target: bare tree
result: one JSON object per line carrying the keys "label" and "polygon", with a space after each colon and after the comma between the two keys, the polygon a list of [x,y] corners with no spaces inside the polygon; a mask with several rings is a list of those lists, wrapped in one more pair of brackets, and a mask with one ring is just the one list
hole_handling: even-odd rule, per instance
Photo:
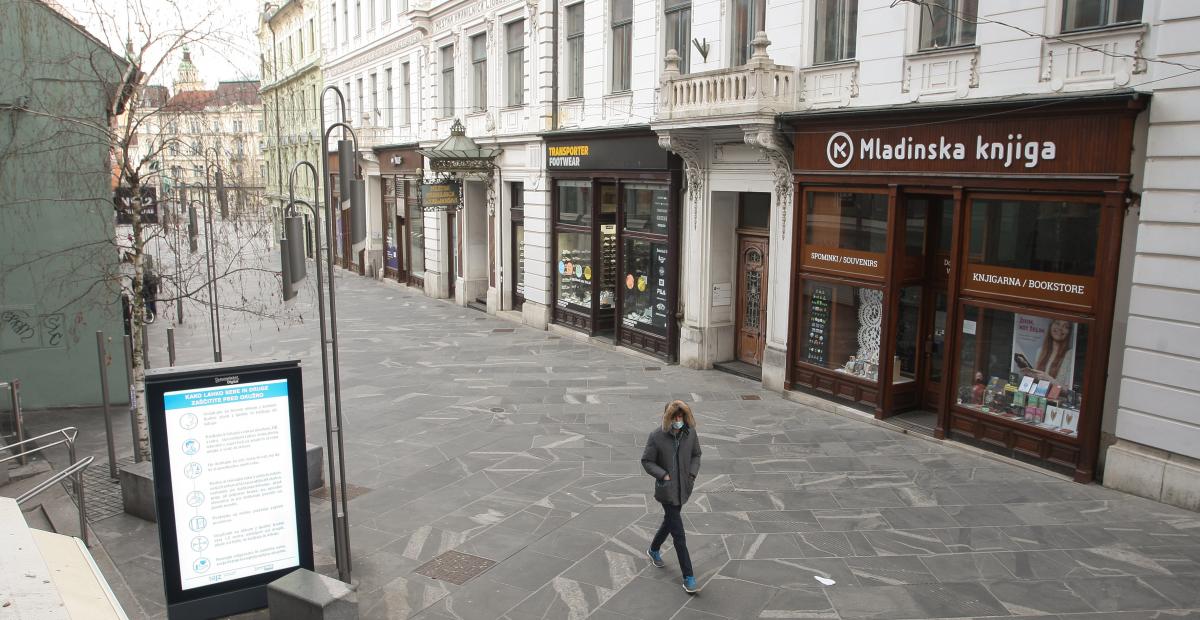
{"label": "bare tree", "polygon": [[[163,102],[148,96],[150,84],[166,80],[169,65],[186,46],[216,50],[241,44],[231,40],[214,23],[217,9],[212,8],[192,18],[173,0],[126,0],[118,12],[108,0],[79,0],[87,3],[87,21],[97,38],[111,46],[119,41],[123,63],[106,51],[68,60],[108,82],[107,120],[89,121],[79,115],[62,115],[55,106],[36,97],[23,104],[27,113],[60,116],[61,133],[0,151],[0,166],[43,148],[65,149],[71,144],[107,144],[109,155],[107,163],[78,161],[79,168],[94,171],[99,164],[112,177],[113,185],[132,197],[134,212],[128,226],[119,226],[112,241],[50,249],[6,268],[27,268],[30,264],[56,258],[57,272],[49,278],[59,287],[74,292],[69,304],[101,288],[110,299],[125,294],[130,301],[130,334],[133,344],[131,394],[137,405],[136,450],[146,459],[150,454],[146,409],[143,326],[147,317],[143,287],[150,256],[158,258],[153,269],[172,286],[157,297],[166,311],[177,299],[189,300],[194,304],[209,304],[208,285],[224,292],[216,297],[221,309],[279,321],[298,318],[282,305],[277,272],[263,257],[271,246],[272,227],[263,208],[261,195],[244,195],[228,220],[208,214],[215,223],[212,238],[214,271],[203,268],[203,254],[192,254],[188,236],[179,234],[186,223],[186,206],[171,200],[175,190],[159,196],[159,202],[174,207],[169,216],[161,212],[158,223],[144,221],[138,214],[143,188],[169,188],[170,172],[160,165],[169,149],[192,148],[191,144],[168,131],[176,120],[162,109]],[[113,205],[111,198],[60,196],[61,201],[88,202],[97,223],[112,231]],[[219,168],[234,186],[253,187],[230,161],[232,150],[214,149],[211,172]],[[122,258],[112,273],[75,277],[70,265],[111,264],[112,260],[97,260],[107,252],[119,252]],[[207,201],[213,210],[219,208],[215,190]]]}

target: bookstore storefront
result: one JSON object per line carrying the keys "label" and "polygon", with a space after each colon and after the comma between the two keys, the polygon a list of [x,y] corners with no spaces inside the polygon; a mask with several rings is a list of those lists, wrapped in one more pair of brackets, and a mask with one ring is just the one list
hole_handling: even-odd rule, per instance
{"label": "bookstore storefront", "polygon": [[903,113],[843,113],[794,119],[797,211],[789,344],[788,388],[851,404],[881,417],[925,415],[935,436],[963,441],[1070,474],[1079,482],[1093,479],[1097,456],[1123,221],[1127,204],[1134,119],[1144,103],[1129,94],[1058,103],[951,106]]}
{"label": "bookstore storefront", "polygon": [[586,132],[545,136],[552,195],[552,308],[551,321],[596,336],[612,338],[615,342],[671,361],[677,357],[678,339],[675,309],[678,292],[678,209],[681,172],[678,158],[659,147],[655,134],[647,133]]}

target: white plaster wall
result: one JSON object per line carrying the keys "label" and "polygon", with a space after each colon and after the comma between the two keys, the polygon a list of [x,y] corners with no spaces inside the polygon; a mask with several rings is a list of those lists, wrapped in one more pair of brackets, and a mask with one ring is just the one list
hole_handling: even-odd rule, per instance
{"label": "white plaster wall", "polygon": [[[1182,68],[1151,62],[1147,78],[1156,80],[1150,109],[1143,188],[1130,295],[1128,329],[1115,432],[1118,438],[1200,459],[1200,241],[1200,181],[1195,173],[1200,167],[1200,78],[1195,73],[1172,79]],[[1147,10],[1156,10],[1151,19],[1154,46],[1150,49],[1159,58],[1200,66],[1200,5],[1193,3],[1163,2],[1148,3]]]}

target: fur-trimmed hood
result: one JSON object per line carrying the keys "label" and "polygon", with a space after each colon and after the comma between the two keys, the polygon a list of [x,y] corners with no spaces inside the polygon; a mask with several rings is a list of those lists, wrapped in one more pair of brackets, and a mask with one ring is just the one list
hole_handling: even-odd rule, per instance
{"label": "fur-trimmed hood", "polygon": [[682,412],[684,421],[687,428],[692,429],[696,429],[696,422],[692,411],[689,405],[680,400],[673,400],[665,406],[661,425],[664,432],[670,432],[673,419],[677,412]]}

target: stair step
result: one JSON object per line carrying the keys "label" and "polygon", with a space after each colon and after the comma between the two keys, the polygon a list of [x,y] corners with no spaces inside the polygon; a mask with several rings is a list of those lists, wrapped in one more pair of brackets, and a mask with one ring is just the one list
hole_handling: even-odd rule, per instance
{"label": "stair step", "polygon": [[26,523],[29,528],[50,532],[55,532],[54,526],[46,512],[41,505],[35,505],[30,509],[22,510],[22,514]]}

